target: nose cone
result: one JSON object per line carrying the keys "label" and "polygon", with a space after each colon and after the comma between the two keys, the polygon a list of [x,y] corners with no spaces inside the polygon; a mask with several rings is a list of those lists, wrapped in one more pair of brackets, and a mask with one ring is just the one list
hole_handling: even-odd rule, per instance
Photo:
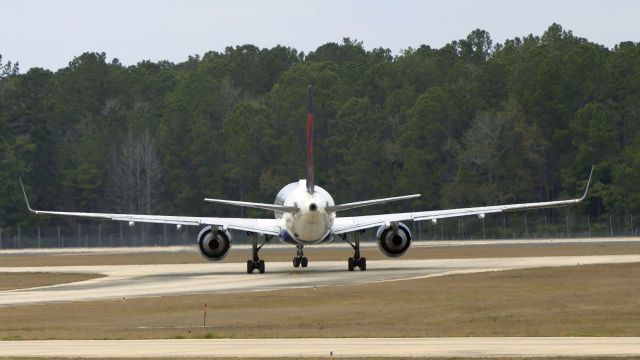
{"label": "nose cone", "polygon": [[312,212],[316,212],[318,209],[317,205],[315,204],[317,203],[311,203],[309,206],[309,211]]}

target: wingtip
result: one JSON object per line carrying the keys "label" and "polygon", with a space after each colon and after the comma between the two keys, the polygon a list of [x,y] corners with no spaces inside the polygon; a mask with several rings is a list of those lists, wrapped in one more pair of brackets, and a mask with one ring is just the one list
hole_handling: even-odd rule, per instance
{"label": "wingtip", "polygon": [[583,196],[579,199],[580,201],[584,200],[587,196],[589,188],[592,181],[592,176],[594,171],[595,165],[592,165],[587,183],[585,189]]}
{"label": "wingtip", "polygon": [[21,177],[19,177],[19,181],[21,188],[25,201],[27,208],[29,211],[35,213],[35,212],[30,206],[26,192]]}

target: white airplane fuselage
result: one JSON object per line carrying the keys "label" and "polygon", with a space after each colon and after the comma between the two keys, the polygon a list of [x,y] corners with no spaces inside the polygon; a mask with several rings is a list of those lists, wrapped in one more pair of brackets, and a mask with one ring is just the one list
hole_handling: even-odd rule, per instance
{"label": "white airplane fuselage", "polygon": [[327,212],[326,207],[335,205],[334,200],[328,192],[319,186],[315,185],[313,194],[307,191],[306,180],[299,180],[298,182],[289,184],[280,190],[276,197],[275,204],[299,208],[295,213],[285,212],[275,212],[276,219],[280,219],[285,230],[279,235],[284,242],[300,245],[309,245],[332,241],[331,229],[335,218],[335,212]]}

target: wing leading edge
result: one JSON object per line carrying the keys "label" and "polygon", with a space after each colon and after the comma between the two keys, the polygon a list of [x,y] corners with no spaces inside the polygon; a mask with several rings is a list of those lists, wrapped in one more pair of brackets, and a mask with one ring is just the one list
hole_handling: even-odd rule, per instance
{"label": "wing leading edge", "polygon": [[594,167],[592,166],[590,174],[583,194],[580,198],[565,200],[515,204],[453,209],[415,212],[397,213],[363,216],[336,218],[334,222],[333,233],[340,234],[384,225],[388,225],[393,222],[413,220],[418,221],[435,220],[447,218],[477,215],[482,217],[486,214],[523,210],[547,208],[560,207],[573,205],[581,202],[586,198],[591,181]]}
{"label": "wing leading edge", "polygon": [[201,217],[177,216],[151,215],[125,214],[101,213],[69,212],[51,211],[35,210],[31,208],[21,178],[20,183],[28,210],[32,213],[57,216],[66,216],[83,218],[98,219],[127,222],[132,223],[145,223],[166,224],[192,226],[215,225],[224,228],[253,232],[270,235],[279,235],[280,231],[280,223],[275,219],[235,218]]}

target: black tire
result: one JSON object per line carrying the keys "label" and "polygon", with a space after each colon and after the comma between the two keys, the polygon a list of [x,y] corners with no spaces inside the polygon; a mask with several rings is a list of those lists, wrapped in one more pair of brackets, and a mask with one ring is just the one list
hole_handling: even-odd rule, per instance
{"label": "black tire", "polygon": [[362,257],[359,261],[359,266],[361,271],[366,271],[366,258]]}
{"label": "black tire", "polygon": [[308,266],[308,259],[306,257],[302,257],[301,260],[301,265],[304,269],[305,268]]}
{"label": "black tire", "polygon": [[247,272],[248,274],[252,274],[254,269],[253,265],[253,261],[252,260],[248,260],[247,263]]}
{"label": "black tire", "polygon": [[300,259],[298,257],[294,257],[293,260],[293,265],[296,269],[297,268],[300,266]]}
{"label": "black tire", "polygon": [[258,268],[260,273],[263,274],[265,273],[265,264],[264,260],[259,260],[258,264]]}
{"label": "black tire", "polygon": [[355,259],[351,257],[348,260],[348,271],[354,271],[355,267]]}

